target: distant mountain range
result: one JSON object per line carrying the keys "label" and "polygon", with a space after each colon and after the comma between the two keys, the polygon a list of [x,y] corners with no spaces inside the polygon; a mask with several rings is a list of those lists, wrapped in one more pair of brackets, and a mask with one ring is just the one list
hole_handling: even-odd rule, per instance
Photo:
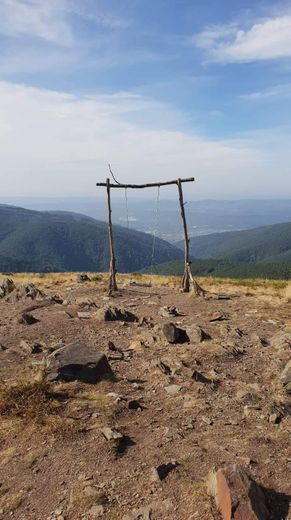
{"label": "distant mountain range", "polygon": [[[280,280],[291,280],[291,262],[261,263],[242,263],[226,260],[204,259],[202,260],[193,260],[192,263],[191,268],[193,276],[199,276],[241,279],[254,279],[258,278]],[[168,276],[172,275],[177,276],[182,276],[184,269],[184,262],[180,260],[163,263],[155,266],[155,273]],[[141,273],[149,273],[150,269],[144,268]]]}
{"label": "distant mountain range", "polygon": [[[40,212],[7,205],[0,205],[0,272],[17,271],[37,272],[62,271],[106,271],[108,267],[108,229],[106,223],[83,215],[67,212]],[[153,239],[152,235],[114,225],[114,234],[118,271],[123,272],[134,272],[152,264]],[[163,240],[156,238],[154,262],[160,263],[183,258],[183,252],[176,247]]]}
{"label": "distant mountain range", "polygon": [[[199,236],[218,232],[242,230],[286,222],[291,222],[291,200],[206,200],[190,201],[186,185],[184,191],[188,227],[190,236]],[[155,190],[147,192],[149,198],[143,199],[133,190],[128,190],[128,207],[129,227],[143,232],[152,233],[155,229],[159,237],[173,243],[182,239],[183,235],[178,198],[175,198],[175,186],[169,192],[161,190],[159,206],[156,201],[157,197]],[[39,211],[57,210],[70,211],[83,214],[102,221],[107,221],[106,199],[101,191],[96,191],[96,197],[30,198],[16,198],[2,201],[0,193],[0,202],[11,204]],[[113,217],[113,223],[126,226],[127,215],[125,198],[113,193],[112,199]],[[163,197],[170,194],[174,195],[172,200],[168,200]]]}
{"label": "distant mountain range", "polygon": [[[286,262],[291,261],[291,222],[289,222],[248,230],[222,233],[218,233],[192,238],[190,242],[190,253],[193,258],[206,259],[224,259],[232,261],[245,263],[268,262]],[[178,246],[183,248],[183,243],[179,242]]]}

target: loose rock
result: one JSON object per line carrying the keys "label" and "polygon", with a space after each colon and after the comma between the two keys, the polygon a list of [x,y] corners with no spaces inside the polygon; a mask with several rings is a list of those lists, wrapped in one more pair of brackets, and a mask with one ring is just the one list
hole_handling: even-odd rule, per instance
{"label": "loose rock", "polygon": [[15,285],[12,279],[6,278],[2,283],[0,286],[0,298],[4,298],[4,297],[9,295],[15,288]]}
{"label": "loose rock", "polygon": [[289,350],[291,347],[291,331],[284,331],[278,333],[273,336],[270,342],[271,346],[280,351],[283,350]]}
{"label": "loose rock", "polygon": [[114,428],[105,427],[100,430],[103,435],[108,441],[117,440],[123,439],[124,436],[117,430]]}
{"label": "loose rock", "polygon": [[186,326],[186,333],[188,337],[190,342],[197,343],[203,342],[203,341],[211,339],[210,335],[201,328],[200,326],[193,324],[194,325]]}
{"label": "loose rock", "polygon": [[280,376],[281,381],[284,386],[289,384],[290,382],[291,384],[291,359],[286,365],[284,369],[281,374],[281,378]]}
{"label": "loose rock", "polygon": [[28,313],[23,313],[21,317],[19,318],[18,322],[21,324],[28,325],[32,325],[38,322],[39,322],[39,320],[35,318],[35,317]]}
{"label": "loose rock", "polygon": [[111,368],[105,355],[101,353],[95,348],[91,348],[84,344],[80,343],[73,343],[56,350],[51,354],[48,357],[46,365],[46,374],[49,381],[61,380],[64,381],[71,381],[78,380],[87,383],[93,384],[105,379],[109,379],[113,377],[113,374]]}
{"label": "loose rock", "polygon": [[168,342],[173,344],[178,343],[183,343],[187,341],[189,339],[185,331],[185,330],[178,328],[175,324],[171,323],[168,323],[163,326],[163,332]]}
{"label": "loose rock", "polygon": [[111,321],[138,322],[138,317],[129,311],[125,309],[109,306],[110,307],[106,307],[99,310],[96,315],[98,320]]}
{"label": "loose rock", "polygon": [[243,468],[236,465],[231,465],[216,471],[210,472],[207,481],[208,492],[215,500],[218,509],[222,516],[223,520],[270,520],[269,512],[266,503],[266,499],[262,488],[251,479],[247,472]]}

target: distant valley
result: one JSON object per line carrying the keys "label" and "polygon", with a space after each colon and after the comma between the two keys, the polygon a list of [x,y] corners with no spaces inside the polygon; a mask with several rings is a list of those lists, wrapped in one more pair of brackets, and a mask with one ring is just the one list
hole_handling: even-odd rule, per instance
{"label": "distant valley", "polygon": [[[206,200],[194,201],[189,200],[185,189],[186,212],[189,231],[190,236],[194,237],[219,232],[234,231],[248,229],[280,223],[291,222],[291,200]],[[128,202],[126,207],[125,197],[112,197],[113,217],[114,224],[149,233],[156,232],[159,237],[173,243],[177,242],[183,238],[178,199],[169,200],[163,199],[163,192],[158,206],[156,202],[156,192],[151,192],[148,199],[140,199],[132,192],[128,191]],[[96,197],[41,198],[16,198],[0,201],[29,209],[41,211],[69,211],[89,216],[100,221],[107,221],[107,210],[104,196],[100,193],[96,193]]]}

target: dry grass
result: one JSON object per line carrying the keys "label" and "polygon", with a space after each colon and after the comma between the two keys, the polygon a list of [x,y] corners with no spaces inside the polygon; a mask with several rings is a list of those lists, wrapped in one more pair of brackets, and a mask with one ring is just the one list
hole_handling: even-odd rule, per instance
{"label": "dry grass", "polygon": [[[239,293],[248,293],[255,292],[256,295],[272,295],[287,299],[291,299],[291,282],[284,280],[254,279],[235,279],[204,277],[197,277],[196,280],[203,288],[210,292]],[[33,283],[40,289],[51,288],[55,286],[68,287],[78,284],[77,279],[79,273],[66,272],[68,273],[9,273],[16,284]],[[150,284],[154,287],[161,287],[166,286],[177,290],[181,288],[181,277],[144,274],[138,273],[131,273],[127,274],[118,274],[117,279],[118,284],[121,288],[127,286],[132,282]],[[107,289],[108,273],[86,273],[92,282],[85,282],[84,285],[98,284],[99,289],[106,291]],[[3,274],[3,277],[8,276]]]}
{"label": "dry grass", "polygon": [[0,466],[4,466],[9,463],[13,458],[16,452],[16,448],[14,447],[10,447],[4,450],[5,451],[0,452]]}
{"label": "dry grass", "polygon": [[55,413],[61,406],[57,395],[52,389],[50,385],[43,381],[25,381],[21,380],[10,385],[3,385],[0,391],[0,415],[4,418],[20,418],[29,422],[33,421],[41,423],[47,415]]}

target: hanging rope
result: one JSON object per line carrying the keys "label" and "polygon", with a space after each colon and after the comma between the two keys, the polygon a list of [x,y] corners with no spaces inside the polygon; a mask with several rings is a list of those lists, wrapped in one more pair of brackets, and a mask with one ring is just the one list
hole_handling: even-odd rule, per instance
{"label": "hanging rope", "polygon": [[128,203],[128,199],[127,188],[125,188],[125,201],[126,211],[126,215],[127,229],[129,229],[129,216]]}
{"label": "hanging rope", "polygon": [[160,192],[160,186],[158,186],[155,215],[155,226],[153,234],[152,252],[151,259],[151,271],[153,275],[153,271],[154,269],[157,274],[157,272],[156,266],[154,262],[155,255],[156,241],[156,237],[159,224],[159,212]]}

